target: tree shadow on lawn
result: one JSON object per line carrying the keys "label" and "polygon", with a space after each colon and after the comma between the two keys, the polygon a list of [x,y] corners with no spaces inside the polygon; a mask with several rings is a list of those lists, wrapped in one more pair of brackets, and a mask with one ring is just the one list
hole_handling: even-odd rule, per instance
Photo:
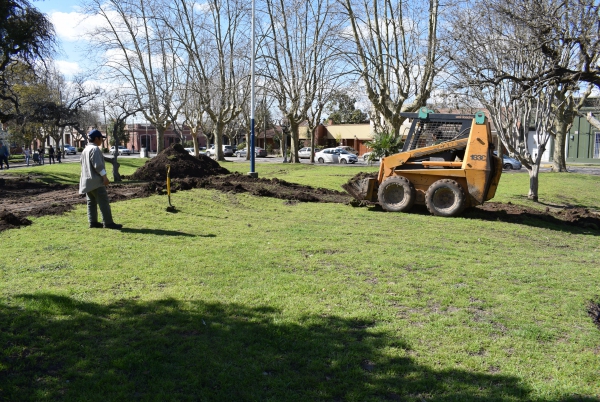
{"label": "tree shadow on lawn", "polygon": [[182,303],[172,299],[148,302],[125,300],[108,305],[77,301],[68,297],[49,294],[15,296],[21,305],[0,304],[0,400],[53,400],[98,401],[115,400],[298,401],[390,400],[493,401],[532,400],[530,390],[515,377],[448,369],[439,371],[417,364],[409,357],[392,357],[386,350],[411,350],[409,346],[394,334],[375,329],[373,323],[331,316],[305,316],[300,323],[286,323],[281,311],[268,307],[252,308],[236,304],[216,303]]}

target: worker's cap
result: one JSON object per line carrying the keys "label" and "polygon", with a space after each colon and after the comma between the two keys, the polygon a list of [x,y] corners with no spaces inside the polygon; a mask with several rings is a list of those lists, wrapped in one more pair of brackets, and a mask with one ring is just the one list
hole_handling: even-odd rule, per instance
{"label": "worker's cap", "polygon": [[92,141],[96,138],[106,138],[106,137],[102,135],[102,134],[99,130],[95,129],[88,133],[88,137],[90,141]]}

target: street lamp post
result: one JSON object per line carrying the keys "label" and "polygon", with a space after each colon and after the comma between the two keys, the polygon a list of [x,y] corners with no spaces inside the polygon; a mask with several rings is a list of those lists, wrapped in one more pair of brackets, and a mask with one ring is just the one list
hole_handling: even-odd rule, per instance
{"label": "street lamp post", "polygon": [[255,57],[256,46],[255,41],[255,0],[252,0],[252,11],[251,15],[252,19],[251,28],[251,44],[252,49],[251,66],[251,101],[250,148],[250,172],[247,173],[250,177],[257,178],[258,174],[255,170]]}

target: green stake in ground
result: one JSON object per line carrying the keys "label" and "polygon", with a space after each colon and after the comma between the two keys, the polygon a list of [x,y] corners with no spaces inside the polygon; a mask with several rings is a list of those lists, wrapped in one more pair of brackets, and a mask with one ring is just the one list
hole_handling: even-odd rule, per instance
{"label": "green stake in ground", "polygon": [[175,212],[175,208],[171,203],[170,197],[171,193],[171,189],[170,170],[170,165],[167,165],[167,177],[166,181],[167,185],[167,190],[168,200],[169,206],[166,208],[167,212]]}

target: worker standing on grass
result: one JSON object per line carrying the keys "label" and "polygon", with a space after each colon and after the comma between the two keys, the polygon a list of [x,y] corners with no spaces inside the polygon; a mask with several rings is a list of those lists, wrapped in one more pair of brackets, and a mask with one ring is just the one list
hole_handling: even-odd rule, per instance
{"label": "worker standing on grass", "polygon": [[[89,143],[81,154],[81,171],[79,191],[80,194],[86,194],[88,220],[90,228],[99,228],[120,229],[123,225],[114,223],[112,216],[110,205],[106,188],[110,183],[106,173],[103,153],[99,146],[102,145],[102,140],[105,138],[99,130],[95,129],[88,134]],[[103,224],[98,222],[98,208],[99,206],[103,221]]]}

